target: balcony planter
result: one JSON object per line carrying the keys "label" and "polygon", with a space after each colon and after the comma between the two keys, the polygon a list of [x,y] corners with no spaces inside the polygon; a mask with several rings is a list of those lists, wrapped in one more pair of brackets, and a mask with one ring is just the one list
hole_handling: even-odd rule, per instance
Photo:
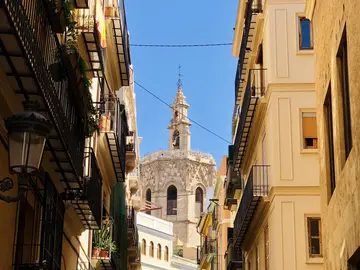
{"label": "balcony planter", "polygon": [[92,257],[99,257],[100,252],[99,248],[95,247],[93,247],[92,250]]}
{"label": "balcony planter", "polygon": [[45,6],[51,26],[53,32],[56,33],[62,33],[65,31],[66,25],[66,21],[65,8],[64,1],[60,0],[47,0],[45,1],[44,2]]}

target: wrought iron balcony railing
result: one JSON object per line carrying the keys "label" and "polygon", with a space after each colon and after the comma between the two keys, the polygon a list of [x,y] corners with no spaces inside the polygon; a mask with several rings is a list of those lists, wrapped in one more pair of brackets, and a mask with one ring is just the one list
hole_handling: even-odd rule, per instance
{"label": "wrought iron balcony railing", "polygon": [[[63,76],[58,80],[54,80],[50,72],[50,68],[53,64],[60,63],[63,68],[64,64],[58,55],[60,44],[53,30],[49,20],[48,8],[45,1],[33,0],[20,1],[16,0],[1,0],[1,7],[5,15],[3,24],[5,28],[0,31],[5,32],[15,44],[1,42],[1,53],[7,61],[12,70],[6,75],[18,85],[14,87],[16,94],[22,95],[24,99],[32,100],[36,99],[41,104],[39,110],[52,120],[54,128],[47,142],[46,150],[52,152],[53,160],[57,167],[56,171],[66,188],[81,188],[82,184],[80,180],[83,173],[83,162],[86,122],[77,109],[73,93],[77,90],[69,88],[69,79],[65,69],[61,69]],[[14,65],[14,60],[19,64]]]}
{"label": "wrought iron balcony railing", "polygon": [[233,162],[233,152],[234,146],[230,144],[229,149],[229,155],[227,161],[227,175],[225,183],[225,197],[224,204],[229,210],[233,209],[233,206],[237,204],[237,199],[239,198],[240,194],[240,189],[242,188],[242,184],[240,174],[238,171],[234,171]]}
{"label": "wrought iron balcony railing", "polygon": [[248,177],[241,199],[240,205],[234,222],[234,242],[236,247],[242,244],[246,234],[251,224],[252,220],[263,197],[268,196],[269,188],[269,165],[253,165]]}
{"label": "wrought iron balcony railing", "polygon": [[258,99],[264,96],[265,92],[266,84],[266,69],[252,69],[249,74],[246,89],[241,107],[241,112],[239,117],[239,121],[236,133],[235,141],[234,146],[234,170],[238,171],[241,166],[242,166],[244,158],[249,136],[251,129],[254,115],[257,107]]}
{"label": "wrought iron balcony railing", "polygon": [[118,182],[125,182],[126,157],[126,137],[129,134],[127,122],[127,117],[124,105],[120,104],[119,100],[115,97],[109,97],[109,100],[101,104],[100,131],[105,132],[107,141],[109,148],[116,177]]}
{"label": "wrought iron balcony railing", "polygon": [[229,243],[228,246],[226,258],[226,262],[227,270],[242,270],[243,264],[243,257],[242,250],[239,248],[235,248],[232,242]]}
{"label": "wrought iron balcony railing", "polygon": [[237,105],[240,105],[241,99],[242,90],[245,85],[244,85],[246,78],[246,73],[248,68],[251,49],[254,34],[256,23],[256,18],[257,14],[262,13],[262,0],[248,0],[247,7],[245,14],[245,19],[244,23],[242,40],[239,55],[239,57],[235,79],[235,100]]}
{"label": "wrought iron balcony railing", "polygon": [[216,253],[216,240],[205,240],[203,243],[203,244],[200,251],[200,263],[207,255],[211,254]]}
{"label": "wrought iron balcony railing", "polygon": [[216,229],[218,224],[220,211],[219,206],[215,206],[215,207],[212,213],[212,226],[215,231]]}

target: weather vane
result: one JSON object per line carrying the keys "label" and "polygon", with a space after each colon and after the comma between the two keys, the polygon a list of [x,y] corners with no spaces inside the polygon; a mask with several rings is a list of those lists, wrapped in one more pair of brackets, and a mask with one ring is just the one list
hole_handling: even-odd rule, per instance
{"label": "weather vane", "polygon": [[182,83],[181,78],[183,75],[181,73],[181,65],[178,66],[179,72],[178,74],[179,78],[177,84],[179,92],[182,86]]}

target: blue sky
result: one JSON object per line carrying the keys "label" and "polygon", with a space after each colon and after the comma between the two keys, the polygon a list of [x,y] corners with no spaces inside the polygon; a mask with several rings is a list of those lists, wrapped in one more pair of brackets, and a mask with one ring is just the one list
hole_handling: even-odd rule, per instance
{"label": "blue sky", "polygon": [[[188,116],[227,140],[231,141],[231,119],[234,102],[234,78],[236,70],[236,60],[231,54],[231,45],[222,47],[176,48],[155,48],[131,47],[131,55],[135,73],[135,80],[167,102],[172,103],[177,90],[178,64],[182,66],[183,91],[190,106]],[[189,44],[222,43],[232,42],[236,11],[237,1],[201,0],[185,0],[181,1],[171,0],[127,0],[126,5],[127,21],[130,34],[130,42],[136,44]],[[167,129],[171,116],[170,108],[161,103],[139,87],[135,85],[135,90],[137,98],[137,115],[139,135],[143,137],[141,145],[141,156],[145,155],[157,150],[168,148],[168,139],[169,133]],[[209,153],[213,155],[218,167],[222,156],[227,154],[227,143],[221,140],[194,124],[191,128],[191,149]]]}

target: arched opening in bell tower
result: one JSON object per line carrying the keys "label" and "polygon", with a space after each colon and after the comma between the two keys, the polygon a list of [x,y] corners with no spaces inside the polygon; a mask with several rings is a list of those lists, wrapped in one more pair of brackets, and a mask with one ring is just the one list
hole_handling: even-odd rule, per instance
{"label": "arched opening in bell tower", "polygon": [[180,135],[178,130],[175,130],[173,134],[173,139],[172,141],[173,149],[179,149],[180,147]]}
{"label": "arched opening in bell tower", "polygon": [[195,195],[195,208],[196,206],[195,212],[195,216],[197,217],[201,216],[200,215],[203,211],[203,200],[204,198],[203,191],[199,186],[196,190]]}
{"label": "arched opening in bell tower", "polygon": [[177,188],[173,185],[172,185],[168,187],[167,192],[167,215],[177,215]]}

